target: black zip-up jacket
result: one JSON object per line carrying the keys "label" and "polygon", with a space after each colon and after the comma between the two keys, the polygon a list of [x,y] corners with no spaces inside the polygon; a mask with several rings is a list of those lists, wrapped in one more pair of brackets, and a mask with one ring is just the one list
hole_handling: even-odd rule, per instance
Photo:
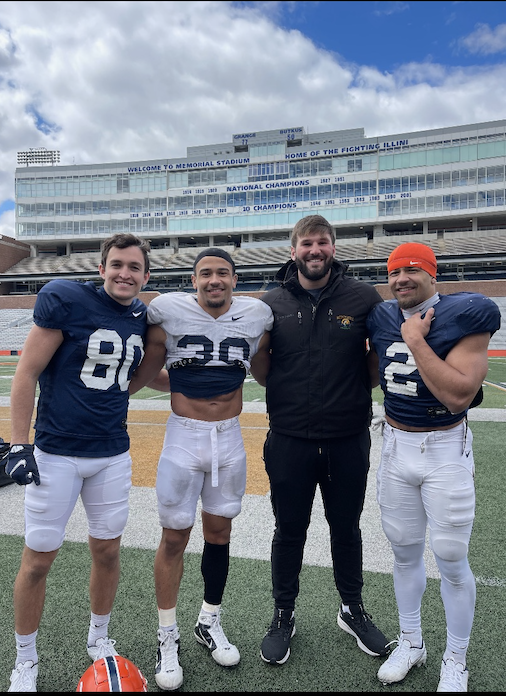
{"label": "black zip-up jacket", "polygon": [[317,302],[299,283],[295,261],[288,261],[275,276],[283,285],[266,293],[262,298],[274,311],[274,323],[271,333],[271,364],[266,383],[266,400],[271,430],[289,436],[313,439],[337,437],[357,434],[370,425],[372,414],[371,383],[366,363],[366,319],[370,310],[383,299],[374,287],[345,275],[348,266],[334,259],[328,284],[324,288]]}

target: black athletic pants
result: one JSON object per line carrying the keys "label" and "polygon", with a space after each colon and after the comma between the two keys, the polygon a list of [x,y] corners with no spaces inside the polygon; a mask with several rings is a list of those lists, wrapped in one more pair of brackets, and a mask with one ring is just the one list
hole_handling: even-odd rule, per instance
{"label": "black athletic pants", "polygon": [[269,431],[264,446],[265,466],[270,482],[272,508],[275,518],[275,528],[271,553],[271,565],[273,596],[276,608],[294,609],[299,590],[299,576],[302,565],[304,548],[317,484],[320,488],[326,517],[329,524],[334,576],[336,586],[345,604],[362,603],[362,543],[359,520],[363,508],[369,468],[370,434],[368,428],[358,435],[319,440],[291,437]]}

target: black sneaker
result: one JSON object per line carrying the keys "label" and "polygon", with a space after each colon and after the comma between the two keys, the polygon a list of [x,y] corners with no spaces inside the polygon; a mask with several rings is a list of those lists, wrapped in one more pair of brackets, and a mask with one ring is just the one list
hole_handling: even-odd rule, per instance
{"label": "black sneaker", "polygon": [[375,626],[370,615],[365,612],[364,607],[361,605],[350,605],[349,608],[351,613],[345,612],[340,607],[337,620],[339,627],[356,638],[357,643],[361,650],[370,655],[375,656],[386,656],[389,652],[389,642],[382,632]]}
{"label": "black sneaker", "polygon": [[283,664],[288,660],[290,653],[290,641],[296,631],[293,611],[289,609],[280,609],[276,608],[272,622],[262,641],[260,655],[265,662],[272,664]]}

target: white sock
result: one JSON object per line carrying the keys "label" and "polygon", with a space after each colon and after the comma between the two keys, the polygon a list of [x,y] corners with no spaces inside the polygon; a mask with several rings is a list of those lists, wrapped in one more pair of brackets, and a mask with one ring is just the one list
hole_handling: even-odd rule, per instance
{"label": "white sock", "polygon": [[159,628],[163,628],[165,630],[171,630],[176,627],[176,607],[169,609],[162,609],[158,608]]}
{"label": "white sock", "polygon": [[450,651],[447,649],[442,657],[445,662],[449,659],[453,659],[455,663],[459,663],[466,667],[466,653]]}
{"label": "white sock", "polygon": [[410,643],[412,647],[416,647],[421,648],[423,644],[423,640],[422,637],[421,632],[413,631],[401,631],[401,639],[406,639]]}
{"label": "white sock", "polygon": [[203,600],[201,611],[202,612],[210,614],[215,614],[219,613],[220,608],[222,604],[214,605],[210,604],[204,601]]}
{"label": "white sock", "polygon": [[90,623],[87,646],[95,646],[98,639],[107,639],[108,635],[108,627],[111,617],[111,613],[104,615],[95,614],[91,611]]}
{"label": "white sock", "polygon": [[36,649],[36,638],[38,633],[38,629],[34,632],[27,635],[23,635],[15,633],[16,646],[17,650],[17,655],[15,663],[16,666],[30,660],[34,663],[34,665],[38,663],[38,657]]}

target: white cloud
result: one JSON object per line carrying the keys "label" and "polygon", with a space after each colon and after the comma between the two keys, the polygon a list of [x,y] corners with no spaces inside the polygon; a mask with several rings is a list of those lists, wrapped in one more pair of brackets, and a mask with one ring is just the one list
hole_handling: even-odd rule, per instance
{"label": "white cloud", "polygon": [[10,210],[0,214],[0,235],[11,237],[14,238],[14,229],[15,217],[14,210]]}
{"label": "white cloud", "polygon": [[[260,3],[254,8],[242,8],[229,2],[128,1],[114,2],[23,2],[0,3],[0,201],[14,198],[14,175],[17,151],[37,147],[61,150],[61,164],[73,164],[184,157],[188,146],[230,142],[232,133],[303,125],[312,132],[364,127],[367,136],[500,119],[506,114],[506,65],[481,69],[454,70],[431,62],[407,63],[388,74],[371,67],[342,62],[337,54],[319,49],[298,31],[286,31],[275,24],[276,12]],[[0,217],[1,230],[13,237],[13,214]],[[499,27],[494,34],[499,43]],[[394,7],[403,10],[403,2]]]}
{"label": "white cloud", "polygon": [[473,32],[459,41],[459,45],[467,50],[470,54],[489,55],[506,52],[506,24],[497,25],[495,29],[491,29],[489,25],[485,24],[478,24]]}
{"label": "white cloud", "polygon": [[[391,2],[383,2],[380,4],[384,7],[374,10],[374,14],[378,16],[385,15],[391,15],[406,11],[409,7],[409,3],[404,2],[400,1],[395,1]],[[373,4],[379,4],[378,2]]]}

